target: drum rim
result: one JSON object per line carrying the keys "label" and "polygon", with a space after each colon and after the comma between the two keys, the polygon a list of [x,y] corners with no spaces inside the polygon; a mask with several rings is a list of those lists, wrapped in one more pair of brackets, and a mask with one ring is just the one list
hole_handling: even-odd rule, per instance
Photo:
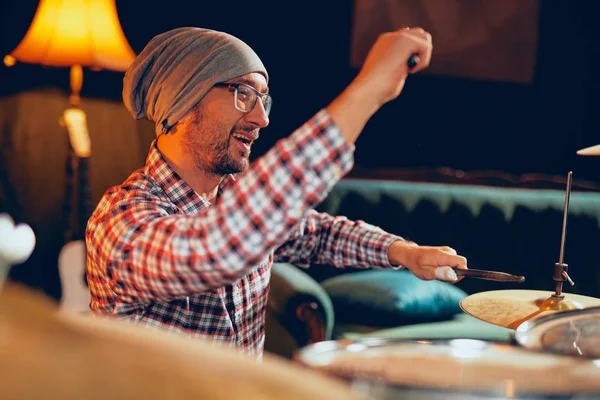
{"label": "drum rim", "polygon": [[358,351],[360,347],[371,348],[396,344],[434,345],[447,346],[456,341],[466,341],[481,346],[481,350],[486,350],[490,348],[500,348],[515,347],[505,342],[478,339],[464,338],[425,339],[403,338],[383,338],[373,337],[371,338],[343,339],[335,340],[329,340],[308,345],[296,350],[292,356],[293,360],[309,367],[317,366],[316,364],[307,362],[306,358],[312,354],[316,354],[324,352],[332,352],[338,350],[345,350],[350,346],[356,346],[357,349],[351,351]]}
{"label": "drum rim", "polygon": [[595,306],[582,309],[561,311],[526,321],[519,326],[515,331],[514,338],[517,343],[524,349],[534,351],[541,351],[556,355],[577,357],[580,358],[599,359],[597,356],[587,357],[584,355],[577,355],[570,353],[565,353],[557,351],[552,351],[546,348],[542,345],[541,340],[545,332],[570,318],[577,318],[584,317],[591,314],[600,313],[600,306]]}
{"label": "drum rim", "polygon": [[[467,341],[482,347],[479,349],[484,352],[490,349],[503,350],[509,348],[539,356],[571,358],[567,355],[550,353],[552,352],[531,350],[513,344],[488,340],[464,338],[426,339],[404,338],[383,338],[374,337],[368,338],[330,340],[311,344],[296,350],[292,356],[292,360],[307,368],[318,368],[326,365],[310,361],[311,354],[318,354],[326,352],[342,351],[352,345],[363,346],[368,349],[397,344],[432,345],[449,345],[454,341]],[[474,390],[449,390],[432,387],[422,387],[386,382],[386,386],[393,390],[401,390],[408,389],[418,392],[436,394],[461,394],[468,395],[472,398],[491,400],[503,400],[511,398],[532,400],[563,399],[577,399],[586,400],[599,397],[600,391],[577,391],[559,394],[531,391],[522,393],[517,397],[506,397],[496,393]],[[379,380],[369,377],[336,376],[354,382],[364,382],[368,384],[378,384]],[[579,357],[572,357],[586,363],[594,363],[590,360]],[[356,351],[361,350],[358,346]]]}

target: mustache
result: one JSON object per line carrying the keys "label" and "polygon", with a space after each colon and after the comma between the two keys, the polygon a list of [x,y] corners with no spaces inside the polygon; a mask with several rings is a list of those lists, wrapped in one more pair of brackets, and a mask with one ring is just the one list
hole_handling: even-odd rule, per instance
{"label": "mustache", "polygon": [[258,133],[260,129],[261,128],[258,128],[250,126],[251,127],[237,126],[237,125],[232,128],[231,133],[238,131],[241,131],[249,133]]}

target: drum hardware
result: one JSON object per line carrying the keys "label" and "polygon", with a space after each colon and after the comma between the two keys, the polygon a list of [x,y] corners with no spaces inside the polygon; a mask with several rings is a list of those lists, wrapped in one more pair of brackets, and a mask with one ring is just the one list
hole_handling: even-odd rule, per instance
{"label": "drum hardware", "polygon": [[555,292],[548,298],[540,298],[535,301],[541,311],[561,311],[581,309],[583,308],[580,302],[574,301],[570,299],[565,300],[563,292],[563,282],[568,281],[572,287],[575,283],[568,274],[568,264],[564,263],[564,254],[570,197],[572,182],[572,171],[569,171],[567,177],[562,229],[559,256],[559,261],[555,264],[553,278],[555,282]]}
{"label": "drum hardware", "polygon": [[567,178],[566,192],[563,216],[563,221],[559,257],[559,262],[555,264],[554,274],[553,279],[556,283],[556,290],[552,297],[554,299],[563,300],[562,289],[563,283],[566,279],[573,287],[574,283],[567,272],[568,268],[568,265],[564,263],[564,248],[565,244],[568,212],[572,181],[572,171],[569,171]]}
{"label": "drum hardware", "polygon": [[535,301],[541,311],[559,311],[581,309],[581,303],[569,299],[565,300],[565,296],[563,293],[563,282],[568,281],[572,287],[574,283],[568,273],[568,264],[564,263],[564,252],[566,237],[568,214],[571,190],[572,182],[572,171],[569,171],[567,175],[566,189],[563,216],[559,256],[559,260],[554,267],[553,281],[555,281],[555,292],[548,298],[540,298]]}

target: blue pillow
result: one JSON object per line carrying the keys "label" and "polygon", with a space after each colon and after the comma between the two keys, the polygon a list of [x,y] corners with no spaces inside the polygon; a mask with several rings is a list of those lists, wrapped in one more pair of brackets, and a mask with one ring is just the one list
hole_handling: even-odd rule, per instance
{"label": "blue pillow", "polygon": [[460,306],[460,301],[467,296],[466,292],[452,284],[439,281],[425,281],[418,278],[407,270],[367,270],[340,275],[321,282],[322,286],[331,298],[336,316],[336,321],[351,324],[375,326],[394,326],[451,319],[455,315],[462,312]]}

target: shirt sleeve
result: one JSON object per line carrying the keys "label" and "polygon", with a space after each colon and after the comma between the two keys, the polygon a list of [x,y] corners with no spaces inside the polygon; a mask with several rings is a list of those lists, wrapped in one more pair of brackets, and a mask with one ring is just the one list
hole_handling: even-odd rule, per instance
{"label": "shirt sleeve", "polygon": [[388,250],[393,241],[405,239],[386,232],[380,228],[360,220],[354,222],[343,216],[335,216],[310,210],[306,217],[295,227],[289,240],[277,249],[275,253],[275,260],[279,262],[290,262],[301,267],[308,267],[312,264],[328,264],[340,268],[346,267],[365,268],[384,268],[397,269],[403,267],[391,265],[388,256]]}
{"label": "shirt sleeve", "polygon": [[122,301],[163,300],[190,295],[225,285],[240,278],[283,242],[310,208],[322,201],[337,181],[352,168],[354,147],[346,142],[326,110],[322,110],[289,137],[277,142],[275,146],[261,158],[255,161],[245,174],[223,192],[217,203],[195,215],[168,215],[169,203],[161,196],[132,188],[121,189],[119,194],[110,200],[103,200],[89,222],[86,234],[89,264],[103,273],[97,274],[108,280],[108,286]]}

